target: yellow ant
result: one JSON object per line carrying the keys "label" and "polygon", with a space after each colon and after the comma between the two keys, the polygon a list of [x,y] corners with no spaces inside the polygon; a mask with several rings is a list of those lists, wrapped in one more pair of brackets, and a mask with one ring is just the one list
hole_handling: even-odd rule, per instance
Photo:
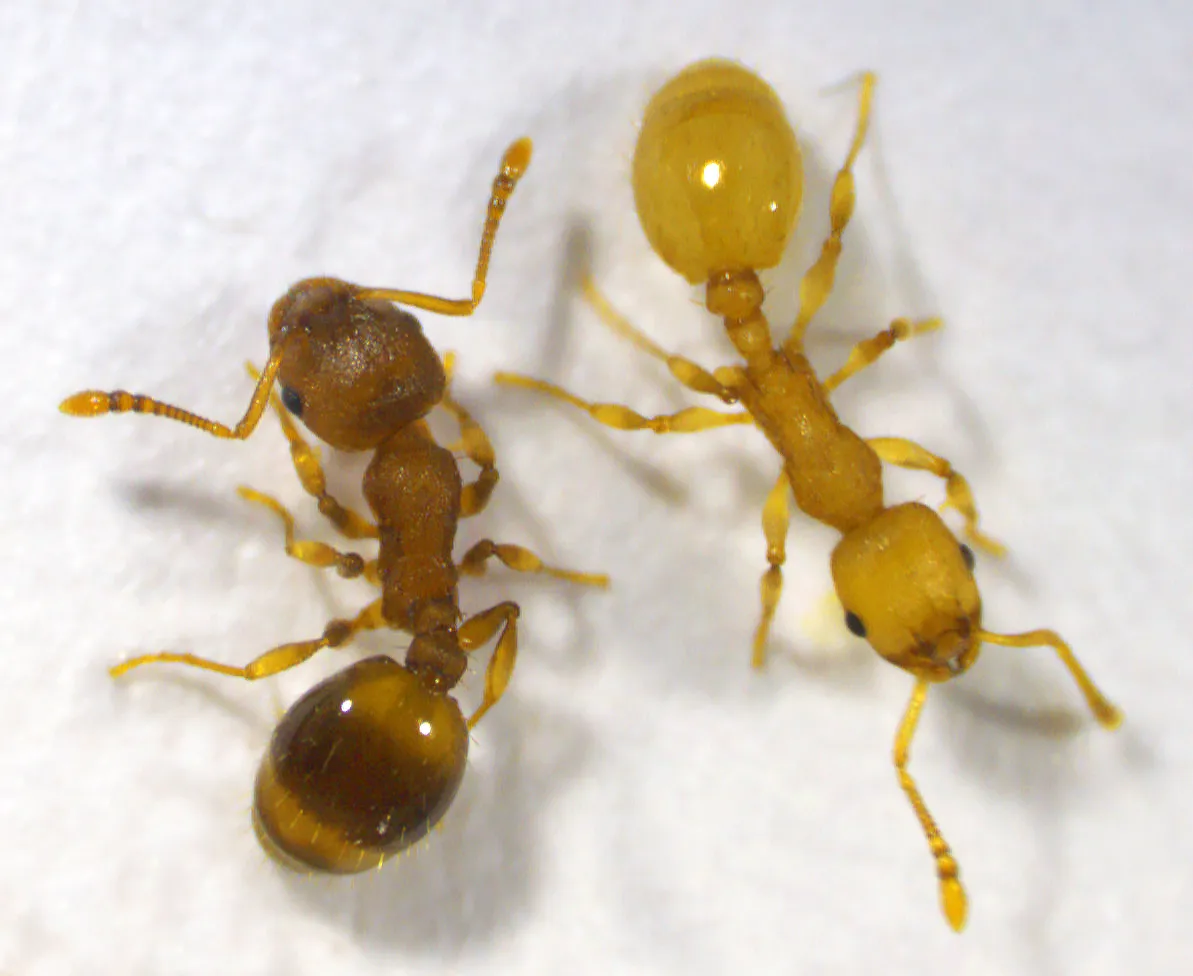
{"label": "yellow ant", "polygon": [[804,331],[831,292],[844,231],[856,205],[852,169],[868,127],[876,76],[862,74],[859,115],[850,149],[831,190],[831,232],[800,286],[798,316],[786,340],[776,347],[762,308],[764,292],[756,271],[777,265],[797,220],[802,198],[802,164],[796,138],[775,91],[757,75],[731,61],[707,60],[689,66],[665,84],[647,105],[633,160],[633,190],[640,223],[654,251],[677,273],[705,290],[704,305],[722,324],[745,364],[709,370],[659,347],[617,312],[588,279],[583,292],[607,326],[662,363],[688,389],[745,409],[728,413],[696,407],[648,418],[622,405],[586,401],[550,383],[510,373],[498,373],[497,382],[539,391],[577,407],[610,428],[684,434],[737,424],[757,426],[783,459],[783,468],[764,504],[762,518],[769,566],[761,581],[762,614],[753,642],[753,665],[763,666],[768,632],[781,592],[791,493],[801,511],[842,534],[831,555],[831,575],[850,630],[867,641],[880,656],[914,675],[915,685],[895,738],[894,761],[899,781],[921,825],[937,868],[943,914],[956,931],[964,926],[968,906],[957,863],[907,769],[910,746],[930,683],[949,681],[972,667],[983,642],[1013,647],[1051,646],[1071,673],[1098,722],[1113,730],[1122,715],[1096,688],[1066,643],[1051,629],[1001,635],[981,628],[981,606],[970,549],[958,542],[937,512],[919,503],[888,505],[883,496],[882,462],[931,473],[945,481],[946,504],[961,513],[969,540],[987,551],[1001,552],[1001,546],[978,530],[976,508],[968,483],[946,460],[903,438],[862,438],[840,420],[829,401],[832,393],[898,342],[939,327],[939,320],[894,320],[888,328],[855,346],[841,369],[821,381],[804,355]]}
{"label": "yellow ant", "polygon": [[[457,562],[452,555],[458,520],[483,511],[498,480],[493,447],[481,428],[448,393],[452,360],[441,361],[414,317],[393,302],[447,315],[471,315],[483,297],[492,245],[507,201],[530,161],[531,141],[523,138],[508,147],[492,189],[470,299],[454,300],[399,290],[360,287],[330,277],[301,280],[273,305],[269,318],[270,355],[252,396],[244,418],[233,428],[143,395],[83,391],[64,400],[61,411],[79,417],[128,412],[156,415],[193,426],[219,438],[247,439],[271,401],[281,421],[299,479],[324,516],[348,539],[377,539],[378,557],[370,560],[319,542],[295,539],[293,517],[276,499],[242,486],[240,496],[274,510],[284,523],[287,554],[305,563],[377,584],[382,594],[353,618],[332,620],[319,638],[276,646],[241,668],[186,654],[158,653],[135,657],[109,669],[114,677],[152,662],[182,664],[252,681],[295,667],[323,649],[343,647],[360,631],[390,627],[413,635],[403,664],[385,655],[364,659],[319,683],[288,709],[271,738],[256,780],[252,822],[263,847],[280,862],[296,869],[350,874],[374,867],[422,838],[445,815],[463,776],[471,729],[503,695],[516,662],[518,605],[508,600],[461,621],[457,590],[459,574],[481,575],[490,557],[519,572],[540,572],[586,585],[607,586],[607,577],[550,568],[526,548],[481,540]],[[376,521],[369,521],[328,494],[320,460],[282,408],[282,404],[321,439],[339,450],[373,452],[362,489]],[[486,672],[483,702],[466,721],[450,692],[467,670],[468,655],[501,632]],[[454,451],[437,443],[423,418],[439,404],[460,424],[462,453],[481,469],[474,483],[463,484]],[[270,394],[276,380],[282,397]]]}

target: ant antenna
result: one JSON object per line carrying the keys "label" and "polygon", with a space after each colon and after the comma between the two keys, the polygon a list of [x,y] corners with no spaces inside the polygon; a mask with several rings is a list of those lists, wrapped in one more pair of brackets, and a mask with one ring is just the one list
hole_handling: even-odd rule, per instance
{"label": "ant antenna", "polygon": [[511,145],[503,155],[500,172],[493,182],[472,285],[471,299],[447,299],[422,293],[382,288],[360,290],[359,297],[363,299],[379,299],[417,308],[439,314],[455,316],[468,316],[473,313],[483,298],[491,255],[497,230],[505,211],[507,202],[530,163],[533,145],[531,139],[523,137]]}
{"label": "ant antenna", "polygon": [[270,356],[260,376],[244,415],[234,428],[203,417],[179,407],[142,394],[133,394],[119,389],[110,393],[92,390],[82,391],[63,400],[59,406],[60,411],[74,417],[89,417],[128,412],[158,416],[196,427],[215,437],[226,439],[246,439],[255,429],[269,402],[269,394],[277,376],[281,360],[281,342],[285,333],[279,333],[275,338]]}

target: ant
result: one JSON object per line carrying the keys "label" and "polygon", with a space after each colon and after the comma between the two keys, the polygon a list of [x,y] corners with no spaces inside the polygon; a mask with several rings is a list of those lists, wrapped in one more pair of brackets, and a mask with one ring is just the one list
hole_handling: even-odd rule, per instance
{"label": "ant", "polygon": [[895,738],[894,761],[899,781],[919,821],[936,864],[943,913],[954,930],[962,930],[968,905],[956,861],[907,769],[910,746],[930,684],[946,682],[971,668],[983,643],[1015,647],[1050,646],[1065,664],[1099,723],[1111,730],[1121,724],[1121,712],[1098,691],[1065,642],[1052,629],[1002,635],[981,628],[981,605],[971,549],[958,541],[937,512],[919,503],[888,504],[883,497],[882,462],[931,473],[945,481],[946,503],[962,515],[969,542],[998,555],[1003,547],[979,531],[976,507],[969,485],[947,460],[902,437],[862,438],[841,421],[830,402],[831,394],[899,342],[940,327],[939,319],[895,319],[888,328],[855,346],[840,370],[819,379],[804,353],[804,331],[832,290],[842,237],[856,204],[852,168],[866,135],[876,77],[862,73],[859,114],[849,151],[831,189],[831,231],[800,285],[798,316],[785,342],[775,346],[762,306],[765,294],[756,271],[777,265],[795,225],[802,199],[802,164],[796,138],[777,95],[765,81],[741,65],[718,59],[695,62],[666,83],[647,105],[633,160],[633,191],[642,228],[658,257],[694,285],[704,285],[706,310],[719,317],[744,364],[709,370],[663,350],[618,313],[589,278],[582,285],[585,297],[608,327],[666,366],[685,388],[745,408],[729,413],[695,407],[649,418],[618,404],[588,402],[552,384],[511,373],[498,373],[497,382],[532,389],[562,400],[615,429],[687,434],[732,425],[754,425],[768,438],[784,464],[762,510],[768,565],[761,582],[762,615],[753,640],[753,666],[764,665],[768,631],[781,595],[790,495],[805,514],[836,529],[842,535],[831,554],[831,574],[849,631],[868,640],[879,656],[911,673],[916,682]]}
{"label": "ant", "polygon": [[[316,541],[296,540],[291,513],[271,497],[242,486],[240,496],[272,509],[284,523],[287,554],[305,563],[377,584],[382,594],[351,619],[332,619],[318,639],[282,644],[239,668],[187,654],[157,653],[131,658],[109,669],[114,678],[148,663],[176,663],[253,681],[293,668],[325,648],[341,648],[362,631],[390,627],[413,635],[403,663],[382,655],[360,660],[315,686],[286,711],[271,738],[256,779],[253,813],[254,830],[266,851],[290,868],[343,874],[369,870],[422,838],[446,813],[464,774],[470,731],[503,695],[515,666],[519,606],[507,600],[463,620],[456,590],[459,575],[481,575],[490,557],[519,572],[540,572],[582,584],[605,587],[607,577],[550,568],[524,547],[479,541],[457,563],[452,554],[458,521],[483,511],[498,480],[494,451],[484,431],[448,392],[453,359],[440,360],[415,317],[393,303],[449,315],[470,316],[483,298],[491,248],[508,199],[530,162],[532,143],[523,138],[508,147],[492,187],[470,299],[454,300],[399,290],[362,287],[329,277],[301,280],[275,303],[268,318],[270,356],[257,381],[245,415],[234,429],[143,395],[84,391],[62,401],[61,411],[79,417],[129,412],[159,416],[193,426],[219,438],[246,439],[271,401],[279,417],[299,479],[324,516],[349,540],[377,539],[378,557],[370,560]],[[339,450],[374,452],[362,485],[375,522],[340,504],[327,490],[319,458],[283,409],[282,405],[320,439]],[[501,631],[486,673],[482,703],[466,721],[450,692],[464,675],[471,654]],[[438,404],[459,423],[462,453],[481,469],[473,483],[463,484],[455,453],[436,442],[424,418]]]}

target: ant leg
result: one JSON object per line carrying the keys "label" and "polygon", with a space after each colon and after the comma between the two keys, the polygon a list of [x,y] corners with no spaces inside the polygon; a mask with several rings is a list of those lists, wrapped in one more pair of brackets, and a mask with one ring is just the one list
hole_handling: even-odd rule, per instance
{"label": "ant leg", "polygon": [[381,607],[382,600],[378,599],[369,605],[352,620],[336,619],[328,623],[321,638],[317,639],[281,645],[266,652],[242,667],[226,665],[190,654],[165,652],[138,656],[122,662],[109,668],[109,672],[114,679],[133,669],[149,663],[176,663],[251,681],[274,675],[302,663],[324,648],[336,648],[348,643],[360,630],[377,629],[387,626]]}
{"label": "ant leg", "polygon": [[285,551],[293,558],[317,568],[334,568],[340,577],[349,578],[364,577],[371,582],[378,582],[377,560],[366,561],[361,555],[353,552],[341,552],[333,547],[317,541],[295,539],[295,524],[292,514],[274,498],[246,486],[238,486],[237,493],[246,501],[264,506],[272,511],[282,520],[285,533]]}
{"label": "ant leg", "polygon": [[[481,469],[475,481],[463,486],[460,505],[460,517],[474,516],[486,507],[499,480],[499,475],[496,469],[495,453],[489,438],[481,427],[464,407],[451,397],[446,388],[439,405],[452,414],[459,427],[461,438],[452,448],[462,450],[465,456]],[[443,358],[449,386],[454,368],[454,356],[449,353]]]}
{"label": "ant leg", "polygon": [[1096,686],[1080,664],[1068,644],[1055,631],[1042,629],[1023,633],[1006,635],[979,630],[976,636],[983,642],[1012,647],[1050,646],[1054,649],[1077,684],[1094,716],[1101,725],[1110,730],[1118,728],[1123,718],[1121,711],[1107,699]]}
{"label": "ant leg", "polygon": [[682,385],[695,392],[715,396],[730,405],[739,400],[732,388],[724,384],[702,367],[688,359],[668,353],[656,344],[615,309],[599,289],[591,276],[586,275],[581,286],[583,296],[607,327],[642,351],[664,363],[672,374]]}
{"label": "ant leg", "polygon": [[748,412],[724,413],[701,407],[686,408],[674,414],[645,417],[621,405],[586,401],[551,383],[508,372],[499,372],[493,377],[498,384],[534,390],[568,403],[586,412],[601,424],[618,430],[652,430],[656,433],[692,433],[727,426],[754,423]]}
{"label": "ant leg", "polygon": [[[376,538],[379,533],[376,526],[352,510],[342,505],[327,492],[325,477],[317,452],[303,437],[290,415],[276,394],[271,394],[270,400],[288,444],[294,468],[305,491],[317,500],[319,510],[342,534],[351,539]],[[258,374],[252,363],[245,363],[250,376],[255,378]]]}
{"label": "ant leg", "polygon": [[924,679],[918,679],[898,730],[894,750],[894,763],[900,783],[920,823],[935,861],[939,880],[942,909],[951,927],[958,932],[965,926],[967,910],[967,897],[958,876],[958,866],[936,823],[930,814],[912,777],[907,771],[911,743],[925,699],[928,685]]}
{"label": "ant leg", "polygon": [[766,662],[766,645],[769,631],[782,591],[782,567],[786,560],[785,542],[790,516],[788,498],[789,484],[785,471],[779,477],[769,494],[763,507],[762,524],[767,547],[768,570],[762,575],[761,584],[762,616],[756,631],[753,646],[752,667],[760,670]]}
{"label": "ant leg", "polygon": [[871,338],[861,341],[852,349],[846,362],[840,369],[823,381],[822,386],[827,392],[831,392],[847,380],[860,372],[873,363],[898,342],[906,340],[918,335],[938,330],[944,324],[940,318],[931,318],[913,321],[904,318],[892,320],[891,325]]}
{"label": "ant leg", "polygon": [[493,182],[472,285],[470,299],[450,299],[414,292],[382,288],[360,288],[356,294],[363,299],[380,299],[446,315],[467,316],[472,314],[483,298],[494,240],[508,201],[529,165],[532,153],[532,141],[524,137],[511,144],[504,153],[500,166],[500,172]]}
{"label": "ant leg", "polygon": [[867,438],[866,443],[870,445],[882,460],[903,468],[926,471],[946,481],[946,500],[942,508],[953,507],[961,514],[966,524],[966,535],[968,539],[991,554],[998,556],[1005,555],[1006,549],[1001,543],[977,529],[978,515],[972,492],[965,478],[953,469],[949,462],[906,438]]}
{"label": "ant leg", "polygon": [[806,327],[832,291],[836,269],[842,246],[841,237],[853,214],[856,201],[852,168],[867,133],[876,78],[870,71],[861,74],[861,87],[858,118],[849,152],[835,179],[830,198],[830,232],[817,259],[802,279],[799,291],[799,313],[788,337],[783,344],[783,352],[789,355],[801,354]]}
{"label": "ant leg", "polygon": [[457,564],[462,575],[480,576],[485,573],[485,561],[495,557],[508,568],[521,573],[539,573],[583,585],[608,588],[609,578],[604,574],[583,573],[551,567],[543,563],[540,557],[524,547],[510,544],[497,544],[485,538],[472,546]]}
{"label": "ant leg", "polygon": [[486,643],[501,628],[501,637],[486,669],[485,687],[481,704],[468,720],[468,728],[473,728],[490,708],[500,700],[507,687],[516,662],[517,646],[517,633],[516,622],[520,612],[518,604],[506,601],[475,615],[459,626],[458,633],[459,644],[464,651],[471,651]]}

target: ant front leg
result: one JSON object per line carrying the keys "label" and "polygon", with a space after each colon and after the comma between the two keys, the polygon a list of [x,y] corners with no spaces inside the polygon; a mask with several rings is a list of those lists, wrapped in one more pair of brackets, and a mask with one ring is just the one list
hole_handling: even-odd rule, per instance
{"label": "ant front leg", "polygon": [[493,447],[487,435],[467,410],[450,396],[450,386],[454,371],[454,354],[447,353],[443,361],[448,383],[439,405],[452,414],[460,429],[460,439],[451,449],[461,449],[465,456],[481,469],[475,481],[463,486],[459,513],[461,517],[468,517],[478,514],[486,507],[499,480]]}
{"label": "ant front leg", "polygon": [[752,665],[755,669],[762,669],[766,660],[766,645],[770,627],[782,592],[782,567],[786,560],[785,543],[790,517],[788,497],[789,483],[785,471],[779,477],[769,494],[763,508],[762,524],[767,547],[768,570],[764,573],[761,582],[762,615],[754,637]]}
{"label": "ant front leg", "polygon": [[[300,433],[290,414],[276,394],[271,394],[270,401],[289,446],[292,462],[304,490],[316,499],[319,511],[348,539],[378,538],[377,527],[359,514],[339,503],[326,489],[326,479],[317,453]],[[251,377],[256,378],[259,374],[251,362],[245,365]]]}
{"label": "ant front leg", "polygon": [[497,544],[485,538],[470,548],[458,563],[459,572],[464,575],[480,576],[484,574],[486,560],[496,558],[508,568],[521,573],[539,573],[578,584],[606,588],[610,585],[608,575],[576,572],[548,566],[534,553],[523,547],[510,544]]}
{"label": "ant front leg", "polygon": [[138,656],[112,666],[108,671],[114,679],[133,669],[151,663],[173,663],[210,671],[251,681],[271,676],[299,665],[324,648],[338,648],[351,641],[357,632],[388,626],[382,612],[382,601],[378,599],[369,605],[352,620],[336,619],[328,623],[322,636],[318,639],[280,645],[266,652],[242,667],[226,665],[190,654],[165,652]]}
{"label": "ant front leg", "polygon": [[802,354],[804,337],[808,324],[827,299],[833,288],[836,269],[842,247],[842,236],[853,214],[856,200],[852,168],[867,133],[876,78],[872,72],[864,72],[861,76],[858,117],[852,142],[846,158],[834,181],[830,199],[830,232],[817,259],[802,279],[799,290],[799,312],[791,331],[783,346],[784,353],[791,355]]}
{"label": "ant front leg", "polygon": [[889,327],[870,338],[860,342],[852,349],[846,362],[840,369],[823,381],[822,385],[827,392],[831,392],[847,380],[871,365],[898,342],[907,340],[916,336],[941,329],[943,322],[938,317],[912,321],[904,318],[894,319]]}
{"label": "ant front leg", "polygon": [[966,534],[970,541],[995,556],[1003,556],[1006,551],[1005,547],[995,539],[979,531],[976,505],[970,486],[964,477],[955,470],[947,460],[930,452],[914,442],[903,438],[872,438],[865,441],[883,461],[903,468],[926,471],[944,480],[946,484],[946,501],[942,507],[954,507],[962,516],[966,525]]}
{"label": "ant front leg", "polygon": [[598,288],[591,276],[585,276],[582,285],[582,294],[607,327],[642,351],[664,363],[675,378],[685,387],[698,393],[715,396],[727,404],[737,403],[738,397],[732,388],[724,384],[702,367],[688,359],[667,353],[617,311]]}
{"label": "ant front leg", "polygon": [[312,540],[296,540],[294,519],[290,512],[274,498],[246,486],[238,486],[237,493],[247,501],[264,506],[272,511],[282,520],[285,533],[285,551],[292,557],[306,564],[319,568],[334,568],[342,578],[356,578],[361,576],[376,584],[379,580],[376,560],[366,560],[357,553],[340,551],[331,546]]}
{"label": "ant front leg", "polygon": [[484,695],[480,705],[467,722],[469,729],[473,728],[490,708],[500,700],[507,687],[516,662],[517,648],[517,620],[520,610],[517,604],[507,601],[475,615],[459,626],[458,633],[459,644],[464,651],[471,651],[487,643],[501,627],[502,633],[486,670]]}
{"label": "ant front leg", "polygon": [[586,401],[551,383],[508,372],[497,372],[494,378],[498,384],[534,390],[570,404],[587,413],[601,424],[618,430],[651,430],[657,433],[693,433],[720,427],[754,423],[748,412],[724,413],[701,407],[686,408],[674,414],[646,417],[622,405]]}

